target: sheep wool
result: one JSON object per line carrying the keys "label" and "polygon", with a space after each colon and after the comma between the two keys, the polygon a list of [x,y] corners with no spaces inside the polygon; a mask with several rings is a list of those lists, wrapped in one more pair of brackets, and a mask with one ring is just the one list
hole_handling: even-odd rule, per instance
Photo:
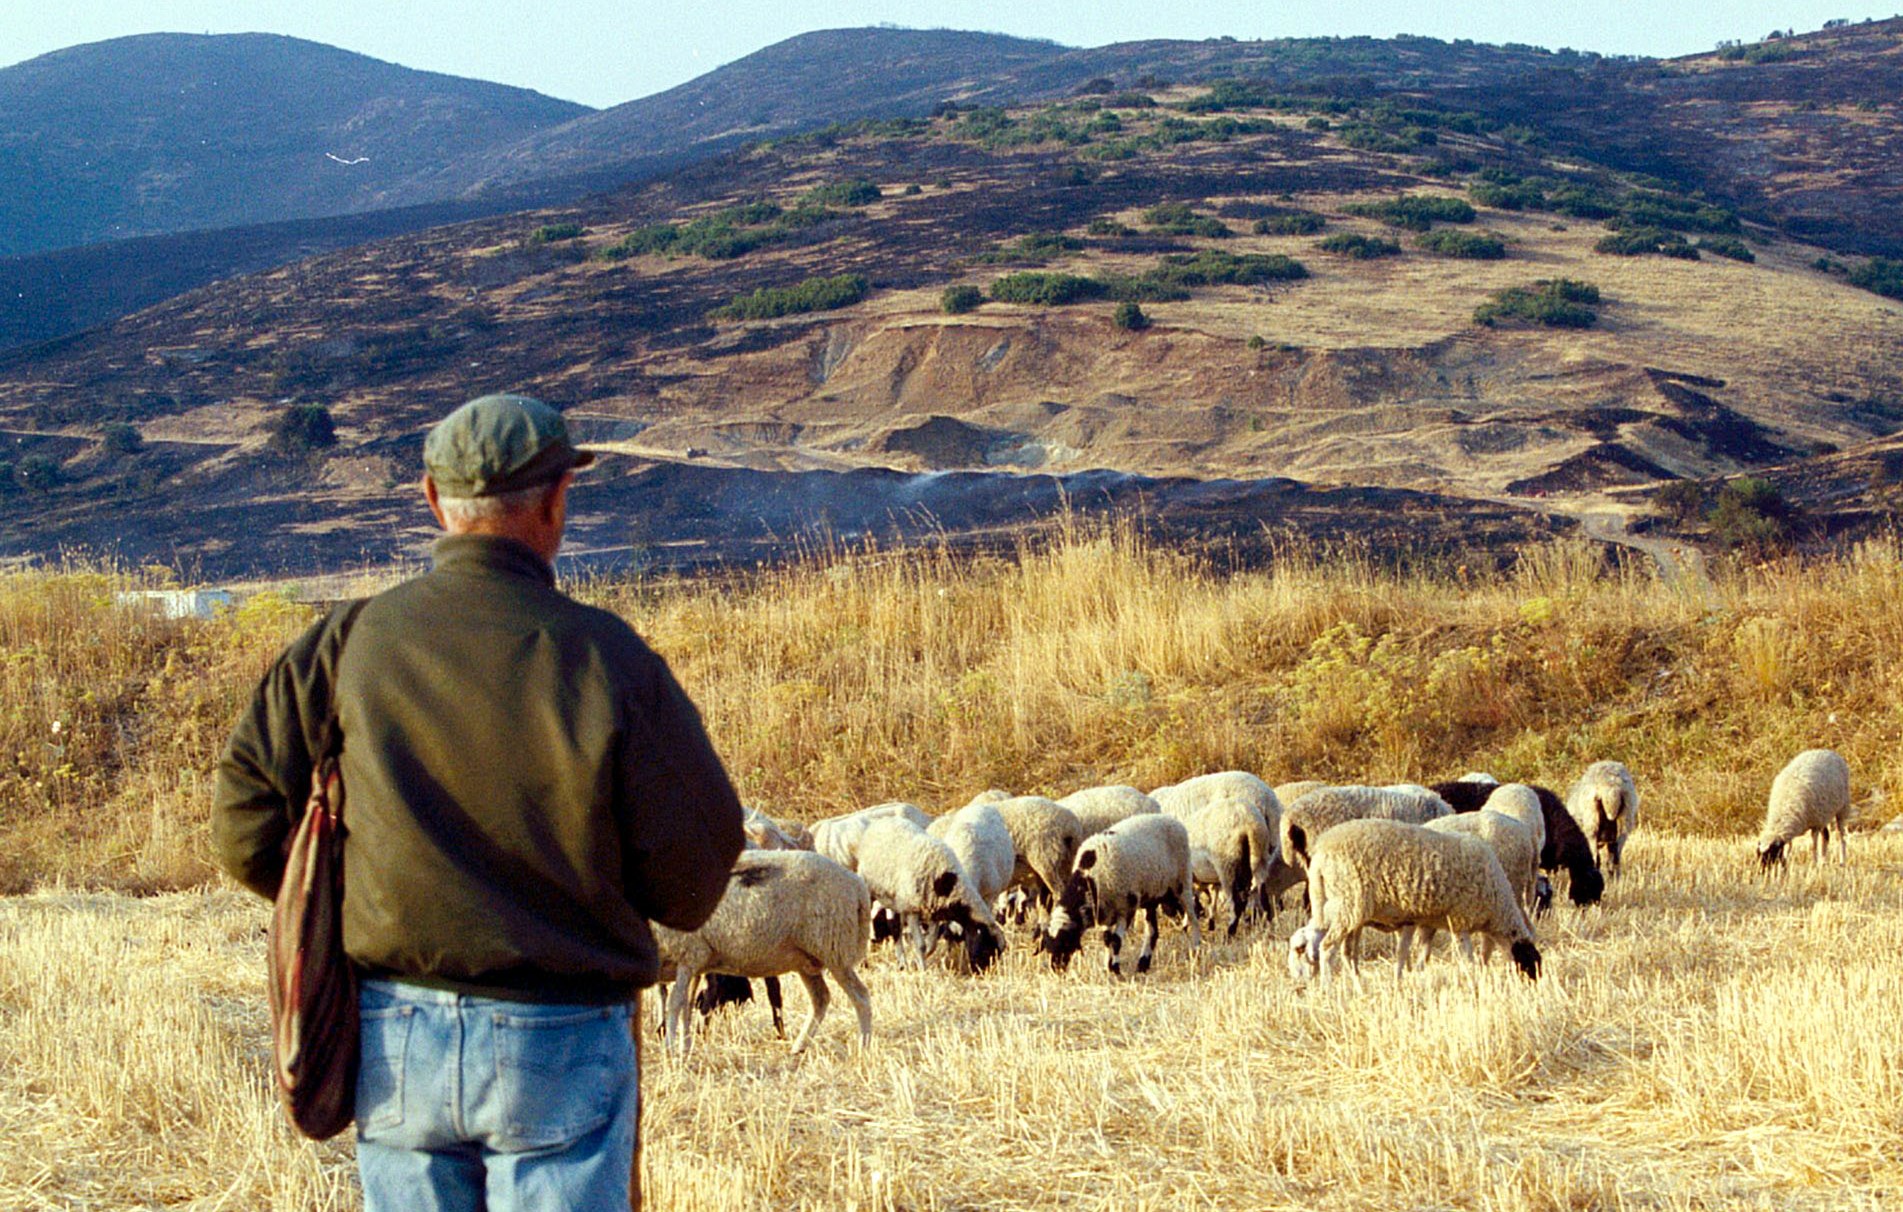
{"label": "sheep wool", "polygon": [[1382,819],[1354,819],[1332,827],[1315,841],[1307,863],[1311,913],[1302,959],[1309,972],[1332,973],[1344,953],[1358,966],[1360,933],[1368,926],[1401,932],[1396,970],[1406,972],[1410,939],[1415,929],[1444,929],[1506,945],[1518,969],[1531,980],[1538,977],[1542,960],[1527,916],[1492,848],[1477,838],[1441,833],[1421,825]]}
{"label": "sheep wool", "polygon": [[1131,816],[1162,811],[1155,800],[1135,787],[1123,785],[1108,785],[1079,790],[1056,801],[1061,806],[1070,811],[1078,819],[1084,838],[1099,833]]}
{"label": "sheep wool", "polygon": [[1135,966],[1138,974],[1149,970],[1159,932],[1158,909],[1185,916],[1192,947],[1200,947],[1187,827],[1169,815],[1157,813],[1135,815],[1084,841],[1078,852],[1075,870],[1066,885],[1046,931],[1038,936],[1037,950],[1050,955],[1054,969],[1063,970],[1080,947],[1084,930],[1093,923],[1103,926],[1108,968],[1114,974],[1121,974],[1120,954],[1123,940],[1139,912],[1147,915],[1148,932]]}
{"label": "sheep wool", "polygon": [[994,900],[1010,884],[1016,858],[1012,836],[996,802],[975,802],[934,820],[927,830],[930,835],[944,841],[956,857],[980,897],[987,902]]}
{"label": "sheep wool", "polygon": [[895,913],[921,967],[931,947],[924,932],[927,925],[957,924],[964,937],[968,962],[973,973],[983,971],[1005,947],[1005,935],[986,899],[979,895],[951,847],[903,816],[887,815],[866,825],[859,847],[859,874],[865,879],[873,897]]}
{"label": "sheep wool", "polygon": [[895,816],[908,820],[922,830],[928,827],[933,818],[916,805],[900,801],[890,801],[853,812],[821,820],[811,827],[813,849],[854,871],[858,870],[858,851],[866,830],[873,821]]}
{"label": "sheep wool", "polygon": [[1046,797],[1020,796],[997,801],[993,806],[1003,820],[1016,856],[1007,886],[1025,888],[1037,904],[1051,905],[1069,877],[1078,847],[1086,834],[1084,826],[1070,809]]}
{"label": "sheep wool", "polygon": [[1590,843],[1555,791],[1539,785],[1529,785],[1538,799],[1548,840],[1542,851],[1541,866],[1546,871],[1565,869],[1568,873],[1570,898],[1576,906],[1583,907],[1599,902],[1604,893],[1605,881]]}
{"label": "sheep wool", "polygon": [[1538,873],[1539,846],[1534,845],[1532,834],[1523,822],[1490,809],[1472,813],[1459,813],[1427,822],[1425,827],[1438,832],[1476,837],[1492,848],[1522,906],[1532,912]]}
{"label": "sheep wool", "polygon": [[1619,872],[1625,842],[1638,823],[1639,795],[1631,774],[1623,764],[1615,761],[1598,761],[1589,765],[1566,795],[1566,806],[1569,814],[1592,844],[1601,866],[1609,865],[1615,875]]}
{"label": "sheep wool", "polygon": [[1519,783],[1494,786],[1481,808],[1485,811],[1496,812],[1518,821],[1529,830],[1534,841],[1536,852],[1544,852],[1547,840],[1545,819],[1537,792],[1531,786]]}
{"label": "sheep wool", "polygon": [[1310,849],[1324,832],[1349,820],[1384,819],[1418,824],[1452,813],[1446,801],[1427,789],[1359,786],[1328,786],[1307,793],[1283,811],[1278,846],[1282,859],[1291,866],[1306,866]]}
{"label": "sheep wool", "polygon": [[1847,826],[1851,817],[1850,778],[1846,760],[1831,749],[1807,749],[1793,758],[1773,780],[1764,825],[1758,838],[1757,852],[1761,866],[1768,871],[1787,862],[1786,846],[1803,833],[1811,835],[1813,863],[1822,863],[1828,855],[1830,830],[1835,829],[1839,845],[1839,863],[1847,863]]}
{"label": "sheep wool", "polygon": [[657,922],[651,925],[663,964],[672,966],[675,978],[664,1009],[668,1041],[685,1056],[690,1047],[688,1008],[694,985],[706,973],[723,973],[746,978],[770,978],[789,973],[799,974],[813,1003],[809,1018],[792,1047],[796,1053],[806,1049],[825,1014],[831,996],[823,974],[831,975],[855,1007],[862,1045],[871,1040],[871,998],[856,971],[865,958],[871,910],[866,882],[833,860],[804,850],[742,852],[730,876],[727,890],[712,916],[693,932],[677,932]]}

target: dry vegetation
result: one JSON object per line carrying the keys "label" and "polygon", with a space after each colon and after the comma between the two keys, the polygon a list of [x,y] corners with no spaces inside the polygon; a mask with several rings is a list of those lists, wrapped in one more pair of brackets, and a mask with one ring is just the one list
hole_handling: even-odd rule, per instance
{"label": "dry vegetation", "polygon": [[[835,1015],[805,1062],[789,1059],[755,1006],[720,1022],[684,1068],[651,1053],[648,1175],[658,1208],[1873,1208],[1903,1183],[1896,1147],[1903,1080],[1903,975],[1894,944],[1903,840],[1890,833],[1853,838],[1851,866],[1759,881],[1746,839],[1773,773],[1798,748],[1830,744],[1850,758],[1858,798],[1895,785],[1903,631],[1903,549],[1879,542],[1822,562],[1721,570],[1711,605],[1577,544],[1533,549],[1507,574],[1385,569],[1348,553],[1290,553],[1272,572],[1227,574],[1123,532],[1069,535],[1011,560],[965,560],[943,552],[854,554],[719,582],[611,581],[579,589],[633,619],[683,676],[750,802],[801,819],[901,794],[942,809],[987,786],[1058,793],[1101,780],[1155,785],[1205,770],[1244,766],[1268,777],[1438,778],[1470,768],[1563,784],[1587,759],[1616,755],[1635,770],[1647,817],[1603,912],[1559,911],[1542,930],[1547,977],[1529,986],[1497,965],[1479,980],[1444,959],[1399,989],[1377,958],[1362,987],[1296,992],[1280,956],[1293,914],[1194,960],[1171,931],[1151,977],[1114,987],[1094,961],[1053,976],[1020,937],[996,974],[976,981],[871,962],[876,1041],[862,1056]],[[0,1208],[352,1208],[348,1143],[309,1147],[288,1136],[265,1089],[261,904],[205,880],[204,807],[212,757],[243,695],[310,612],[268,594],[213,622],[164,622],[114,604],[130,577],[44,572],[0,580],[0,725],[7,754],[0,845],[9,896],[0,907]]]}

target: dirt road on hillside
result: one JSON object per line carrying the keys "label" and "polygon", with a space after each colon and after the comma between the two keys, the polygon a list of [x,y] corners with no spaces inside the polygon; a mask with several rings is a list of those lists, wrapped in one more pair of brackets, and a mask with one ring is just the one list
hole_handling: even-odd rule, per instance
{"label": "dirt road on hillside", "polygon": [[1665,584],[1697,593],[1707,606],[1715,604],[1715,594],[1702,552],[1688,544],[1630,534],[1628,516],[1617,509],[1587,505],[1566,511],[1580,521],[1582,532],[1588,538],[1637,550],[1652,558]]}

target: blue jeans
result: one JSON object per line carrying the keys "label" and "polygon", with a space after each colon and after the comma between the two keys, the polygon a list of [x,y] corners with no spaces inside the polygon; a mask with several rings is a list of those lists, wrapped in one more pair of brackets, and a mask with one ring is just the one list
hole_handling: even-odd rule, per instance
{"label": "blue jeans", "polygon": [[627,1212],[638,1121],[638,1070],[629,1004],[598,1006],[531,1003],[480,998],[390,981],[370,980],[362,985],[362,1056],[356,1103],[358,1164],[367,1212],[526,1212],[538,1209]]}

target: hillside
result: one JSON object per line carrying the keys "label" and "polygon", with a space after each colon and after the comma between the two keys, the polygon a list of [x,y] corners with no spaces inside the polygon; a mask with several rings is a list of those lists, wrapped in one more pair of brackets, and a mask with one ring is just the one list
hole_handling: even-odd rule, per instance
{"label": "hillside", "polygon": [[316,43],[281,36],[156,34],[72,47],[0,70],[0,236],[0,257],[99,241],[387,208],[394,185],[441,164],[587,113],[587,108],[516,88],[407,69]]}
{"label": "hillside", "polygon": [[[200,290],[84,337],[0,360],[0,424],[12,433],[19,508],[0,534],[13,552],[74,545],[191,562],[220,574],[307,570],[416,550],[429,531],[411,496],[418,440],[427,423],[469,395],[504,386],[555,399],[608,457],[577,499],[577,544],[610,559],[636,545],[682,559],[746,557],[803,532],[1006,531],[1061,504],[1144,506],[1183,531],[1260,538],[1283,527],[1325,536],[1388,528],[1390,540],[1509,542],[1565,522],[1569,496],[1765,467],[1876,443],[1903,425],[1902,306],[1814,267],[1819,254],[1704,198],[1549,152],[1520,132],[1471,115],[1287,98],[1233,88],[1114,93],[1047,106],[872,123],[761,147],[561,211],[488,219],[380,243]],[[948,315],[939,293],[1028,271],[1066,274],[1141,300],[1149,328],[1118,328],[1109,297],[1062,306],[996,302]],[[1593,284],[1601,298],[1590,328],[1475,323],[1476,309],[1500,292],[1559,277]],[[863,277],[858,302],[772,319],[722,319],[717,310],[749,292],[844,274]],[[342,442],[308,458],[272,444],[276,421],[299,404],[329,407]],[[1639,218],[1694,231],[1652,230],[1677,257],[1595,252]],[[1396,228],[1378,208],[1403,197],[1457,219]],[[1391,241],[1394,255],[1367,260],[1330,250],[1341,237]],[[1476,239],[1500,254],[1486,260],[1440,255],[1423,244]],[[144,448],[112,451],[101,440],[110,423],[136,426]]]}

